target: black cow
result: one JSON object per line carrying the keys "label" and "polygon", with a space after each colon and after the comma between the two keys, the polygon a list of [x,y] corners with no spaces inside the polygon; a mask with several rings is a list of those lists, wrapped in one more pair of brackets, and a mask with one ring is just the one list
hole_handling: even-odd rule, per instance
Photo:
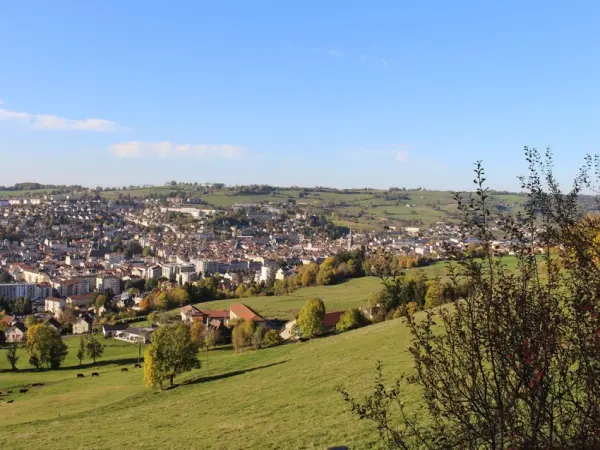
{"label": "black cow", "polygon": [[28,389],[24,388],[21,388],[19,391],[20,394],[23,394],[28,392]]}
{"label": "black cow", "polygon": [[9,404],[14,402],[14,400],[10,399],[12,400],[7,401],[8,404],[9,402]]}
{"label": "black cow", "polygon": [[42,382],[37,382],[39,383],[34,383],[31,385],[32,387],[43,386],[46,384]]}
{"label": "black cow", "polygon": [[93,377],[99,377],[99,373],[98,372],[94,372],[90,375]]}
{"label": "black cow", "polygon": [[78,375],[77,373],[77,378],[84,378],[84,374],[79,373]]}
{"label": "black cow", "polygon": [[128,368],[121,368],[121,372],[128,372]]}
{"label": "black cow", "polygon": [[13,392],[14,391],[11,390],[7,391],[7,394],[12,394]]}
{"label": "black cow", "polygon": [[134,366],[136,368],[141,368],[141,365],[136,363]]}

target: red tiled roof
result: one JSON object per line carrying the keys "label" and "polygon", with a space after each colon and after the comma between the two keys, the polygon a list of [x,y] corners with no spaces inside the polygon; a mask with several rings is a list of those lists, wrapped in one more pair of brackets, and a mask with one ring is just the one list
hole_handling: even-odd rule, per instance
{"label": "red tiled roof", "polygon": [[266,319],[263,318],[250,308],[243,304],[235,304],[230,307],[230,312],[236,315],[236,316],[245,320],[251,320],[257,322],[261,322]]}
{"label": "red tiled roof", "polygon": [[336,325],[339,321],[345,312],[346,311],[337,311],[339,312],[334,312],[326,313],[324,316],[324,326],[327,327],[332,327]]}
{"label": "red tiled roof", "polygon": [[230,315],[229,311],[223,310],[204,310],[206,311],[202,311],[211,318],[228,318],[231,316]]}

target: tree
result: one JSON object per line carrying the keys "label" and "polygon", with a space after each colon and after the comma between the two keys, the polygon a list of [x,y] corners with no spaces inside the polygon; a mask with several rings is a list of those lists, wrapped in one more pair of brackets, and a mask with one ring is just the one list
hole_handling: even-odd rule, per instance
{"label": "tree", "polygon": [[299,269],[298,276],[299,274],[301,284],[306,287],[316,284],[318,272],[319,272],[319,266],[315,263],[311,263],[303,266]]}
{"label": "tree", "polygon": [[164,311],[168,309],[169,305],[169,301],[167,293],[163,292],[158,295],[158,296],[155,303],[157,309]]}
{"label": "tree", "polygon": [[190,296],[185,289],[181,287],[176,287],[178,288],[172,289],[169,293],[169,303],[182,306],[186,305],[190,303]]}
{"label": "tree", "polygon": [[149,353],[156,372],[156,378],[162,386],[162,381],[169,380],[171,387],[175,376],[198,367],[200,367],[200,361],[197,359],[198,347],[192,340],[190,331],[187,325],[181,323],[176,324],[170,324],[159,327],[152,335],[151,343]]}
{"label": "tree", "polygon": [[318,298],[314,298],[307,301],[307,302],[301,309],[298,316],[297,323],[302,337],[310,339],[321,334],[325,331],[324,324],[325,306],[322,300]]}
{"label": "tree", "polygon": [[100,358],[103,354],[104,349],[104,345],[99,341],[91,334],[87,339],[86,344],[85,342],[86,353],[89,358],[93,359],[95,365],[97,358]]}
{"label": "tree", "polygon": [[13,277],[7,272],[3,270],[0,270],[0,283],[4,284],[5,283],[9,283],[13,282]]}
{"label": "tree", "polygon": [[216,330],[210,329],[209,330],[205,330],[204,337],[204,343],[203,343],[207,350],[216,346],[218,339],[218,333]]}
{"label": "tree", "polygon": [[12,312],[21,315],[25,315],[32,314],[32,305],[31,300],[27,298],[19,297],[13,302],[12,307]]}
{"label": "tree", "polygon": [[426,293],[425,298],[425,308],[430,309],[439,306],[445,302],[442,295],[442,290],[438,279],[432,281]]}
{"label": "tree", "polygon": [[99,309],[105,305],[106,301],[106,299],[104,295],[98,295],[95,300],[95,305],[96,309]]}
{"label": "tree", "polygon": [[201,321],[194,321],[190,327],[190,332],[192,341],[200,348],[204,347],[205,342],[205,338],[206,328]]}
{"label": "tree", "polygon": [[77,358],[79,361],[79,365],[81,365],[84,358],[85,358],[86,348],[86,341],[83,335],[80,337],[80,341],[79,348],[77,354]]}
{"label": "tree", "polygon": [[37,319],[32,315],[28,315],[25,319],[25,325],[28,329],[29,328],[34,325],[39,323]]}
{"label": "tree", "polygon": [[329,257],[320,265],[316,280],[317,284],[322,285],[328,285],[333,283],[335,279],[334,257]]}
{"label": "tree", "polygon": [[344,313],[340,319],[336,326],[336,332],[342,332],[361,327],[367,325],[368,321],[362,313],[358,308],[352,308]]}
{"label": "tree", "polygon": [[[484,253],[481,260],[450,247],[454,262],[448,265],[449,280],[456,286],[466,281],[468,286],[462,297],[455,295],[450,308],[427,312],[423,321],[409,315],[407,322],[413,339],[409,349],[416,369],[410,376],[400,375],[393,385],[385,384],[380,365],[373,393],[362,403],[341,388],[343,397],[359,417],[374,422],[382,440],[390,448],[587,449],[596,448],[600,434],[600,379],[597,372],[600,365],[600,276],[600,240],[600,222],[597,217],[586,215],[579,202],[582,190],[597,192],[592,174],[600,158],[588,158],[569,193],[561,192],[553,175],[551,153],[544,162],[537,151],[525,148],[530,174],[521,179],[526,195],[522,212],[496,220],[491,217],[489,193],[484,184],[485,178],[481,164],[476,165],[476,195],[466,199],[456,196],[463,235],[477,238]],[[496,225],[509,242],[518,262],[518,270],[511,270],[502,257],[495,254],[493,243]],[[405,405],[405,382],[415,383],[421,394],[422,407],[412,411]],[[544,249],[538,259],[534,256],[538,248]]]}
{"label": "tree", "polygon": [[252,345],[255,349],[259,349],[263,347],[263,344],[264,338],[267,332],[267,330],[265,326],[262,325],[257,327],[252,336]]}
{"label": "tree", "polygon": [[276,330],[268,330],[264,336],[263,338],[262,345],[266,348],[276,346],[281,344],[282,340],[279,334]]}
{"label": "tree", "polygon": [[78,317],[73,308],[66,308],[63,313],[61,317],[61,321],[63,325],[72,325],[77,321]]}
{"label": "tree", "polygon": [[150,348],[147,348],[144,355],[144,384],[149,387],[153,389],[162,389],[162,381],[159,377],[156,365],[153,358],[152,353]]}
{"label": "tree", "polygon": [[53,328],[40,324],[31,326],[27,331],[27,341],[26,346],[30,359],[30,363],[39,370],[45,364],[48,368],[55,369],[60,367],[68,352],[67,347],[62,340],[59,332]]}
{"label": "tree", "polygon": [[232,334],[232,340],[233,348],[235,352],[242,352],[246,348],[252,345],[252,338],[256,330],[256,324],[251,320],[246,321],[241,321],[238,325],[234,327]]}
{"label": "tree", "polygon": [[11,370],[14,372],[18,370],[16,366],[17,362],[18,362],[19,358],[17,355],[17,350],[18,348],[16,343],[11,343],[8,348],[6,354],[7,359],[9,363],[11,366]]}

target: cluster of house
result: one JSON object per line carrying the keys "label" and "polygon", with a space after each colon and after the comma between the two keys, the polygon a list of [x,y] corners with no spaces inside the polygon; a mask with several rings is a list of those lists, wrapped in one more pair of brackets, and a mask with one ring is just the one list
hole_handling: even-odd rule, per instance
{"label": "cluster of house", "polygon": [[[201,309],[191,305],[186,306],[181,308],[180,312],[182,321],[189,323],[199,321],[209,328],[229,333],[229,327],[241,320],[254,322],[257,325],[276,330],[283,341],[297,340],[299,336],[293,331],[297,321],[295,318],[282,324],[277,321],[270,321],[264,318],[251,308],[244,304],[240,303],[231,306],[229,310],[217,310]],[[324,334],[329,333],[334,331],[345,311],[327,312],[324,317]],[[373,313],[369,310],[364,312],[367,314]]]}

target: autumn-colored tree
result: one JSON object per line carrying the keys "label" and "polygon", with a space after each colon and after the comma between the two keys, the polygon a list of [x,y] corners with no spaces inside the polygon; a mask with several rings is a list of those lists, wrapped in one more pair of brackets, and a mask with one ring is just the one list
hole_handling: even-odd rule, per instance
{"label": "autumn-colored tree", "polygon": [[315,263],[311,263],[301,267],[298,272],[298,276],[300,277],[300,283],[305,287],[311,286],[316,284],[318,272],[319,272],[319,266]]}
{"label": "autumn-colored tree", "polygon": [[144,355],[144,385],[153,389],[162,389],[162,381],[158,374],[157,367],[154,361],[151,350],[150,348],[147,348]]}
{"label": "autumn-colored tree", "polygon": [[[476,193],[471,197],[456,196],[461,223],[462,238],[475,237],[483,253],[482,259],[449,245],[448,250],[454,262],[448,263],[448,278],[456,287],[466,280],[467,290],[452,300],[452,307],[431,311],[419,319],[409,315],[407,322],[413,338],[409,349],[416,370],[408,376],[401,374],[395,383],[386,383],[379,365],[374,391],[363,401],[358,401],[342,388],[342,395],[359,418],[374,422],[376,431],[387,448],[476,449],[594,449],[600,440],[600,316],[600,268],[594,255],[600,255],[600,243],[594,241],[593,225],[586,216],[580,202],[582,191],[595,192],[600,158],[588,158],[570,193],[561,192],[552,172],[551,153],[544,161],[536,150],[525,149],[531,173],[521,181],[525,195],[521,213],[496,217],[491,216],[490,193],[484,186],[485,177],[480,163],[476,168]],[[498,232],[505,237],[516,257],[518,270],[510,270],[505,260],[496,254],[492,244]],[[409,381],[420,394],[420,407],[410,407],[403,386]],[[539,259],[534,256],[539,248],[543,249]]]}
{"label": "autumn-colored tree", "polygon": [[194,321],[190,327],[191,338],[194,343],[200,348],[204,347],[205,339],[206,328],[204,324],[200,321]]}
{"label": "autumn-colored tree", "polygon": [[316,282],[320,285],[329,285],[333,283],[335,279],[335,271],[334,264],[335,260],[331,257],[329,257],[319,266],[319,270],[317,276]]}
{"label": "autumn-colored tree", "polygon": [[242,321],[234,327],[232,334],[232,340],[233,348],[235,352],[241,352],[248,347],[252,346],[252,337],[256,329],[256,325],[254,321],[249,320],[247,321]]}
{"label": "autumn-colored tree", "polygon": [[444,301],[442,288],[438,279],[431,281],[429,288],[427,290],[425,297],[425,308],[430,309],[441,305]]}
{"label": "autumn-colored tree", "polygon": [[169,297],[169,303],[171,304],[183,306],[190,303],[190,295],[185,289],[181,287],[176,288],[171,290],[168,295]]}

